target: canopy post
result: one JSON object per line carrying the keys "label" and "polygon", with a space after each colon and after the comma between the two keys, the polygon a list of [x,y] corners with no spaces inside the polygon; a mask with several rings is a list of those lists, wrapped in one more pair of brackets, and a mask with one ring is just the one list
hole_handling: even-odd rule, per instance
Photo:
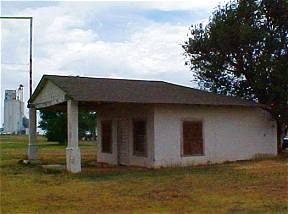
{"label": "canopy post", "polygon": [[81,157],[80,150],[78,146],[78,102],[72,100],[68,100],[67,103],[67,120],[68,127],[67,131],[68,137],[68,144],[66,150],[66,165],[67,171],[71,172],[72,173],[77,173],[81,172]]}
{"label": "canopy post", "polygon": [[28,160],[37,160],[38,157],[37,152],[36,135],[36,108],[32,107],[30,107],[29,110],[29,135],[28,152]]}

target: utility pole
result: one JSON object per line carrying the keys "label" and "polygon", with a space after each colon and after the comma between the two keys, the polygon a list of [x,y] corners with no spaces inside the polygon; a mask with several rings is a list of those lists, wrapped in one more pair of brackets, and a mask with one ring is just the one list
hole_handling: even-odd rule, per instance
{"label": "utility pole", "polygon": [[29,47],[29,93],[31,99],[32,93],[32,34],[33,30],[32,32],[33,22],[33,17],[0,17],[0,19],[19,20],[29,20],[30,22],[30,37],[29,44],[30,42]]}

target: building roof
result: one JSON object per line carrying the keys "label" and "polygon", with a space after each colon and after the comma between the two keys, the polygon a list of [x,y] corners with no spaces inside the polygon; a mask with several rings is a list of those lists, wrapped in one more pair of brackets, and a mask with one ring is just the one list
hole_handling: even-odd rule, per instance
{"label": "building roof", "polygon": [[170,83],[161,81],[132,80],[122,79],[96,78],[72,76],[43,75],[41,80],[34,92],[31,98],[28,102],[32,103],[35,98],[44,86],[46,81],[50,81],[52,82],[65,92],[67,97],[76,101],[91,102],[108,102],[131,103],[143,103],[166,104],[181,104],[204,105],[239,106],[262,106],[254,102],[235,97],[217,94]]}

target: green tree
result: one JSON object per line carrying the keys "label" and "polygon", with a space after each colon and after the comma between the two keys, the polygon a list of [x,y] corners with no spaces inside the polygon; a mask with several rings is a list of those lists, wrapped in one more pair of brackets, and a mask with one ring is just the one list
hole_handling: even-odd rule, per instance
{"label": "green tree", "polygon": [[[41,119],[39,123],[39,127],[44,131],[48,141],[56,141],[62,144],[64,144],[67,140],[67,114],[63,112],[57,112],[43,111],[44,110],[40,111],[40,117]],[[95,131],[96,127],[96,113],[94,112],[79,112],[79,137],[81,138],[85,136],[86,132],[89,132],[94,136]]]}
{"label": "green tree", "polygon": [[45,135],[48,141],[57,141],[62,144],[66,143],[67,137],[67,118],[66,113],[60,112],[53,112],[41,110],[40,113],[40,117],[41,119],[39,123],[39,128],[41,128],[45,133]]}
{"label": "green tree", "polygon": [[79,136],[80,138],[84,137],[89,133],[94,137],[95,137],[96,125],[96,113],[94,112],[79,112]]}
{"label": "green tree", "polygon": [[213,13],[211,18],[206,26],[200,25],[191,26],[189,40],[184,43],[183,47],[188,60],[187,63],[195,74],[194,78],[199,84],[200,88],[222,94],[238,96],[255,101],[268,106],[273,116],[277,121],[278,125],[278,147],[279,149],[281,131],[288,123],[288,33],[288,0],[235,0],[228,3],[224,6],[219,6]]}

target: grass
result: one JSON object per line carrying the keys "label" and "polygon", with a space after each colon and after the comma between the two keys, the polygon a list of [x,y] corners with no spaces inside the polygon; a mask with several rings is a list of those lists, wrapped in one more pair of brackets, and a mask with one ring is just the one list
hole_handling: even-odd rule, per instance
{"label": "grass", "polygon": [[[91,143],[81,143],[80,147],[84,166],[81,174],[74,175],[54,170],[44,170],[38,166],[20,164],[18,160],[26,158],[27,138],[12,136],[0,136],[1,156],[1,213],[106,213],[288,213],[288,181],[287,154],[274,158],[263,158],[252,161],[245,161],[206,166],[160,169],[155,170],[139,168],[102,166],[93,166],[89,164],[96,160],[96,146]],[[65,163],[65,147],[52,143],[45,142],[44,138],[39,138],[39,157],[43,163]]]}

